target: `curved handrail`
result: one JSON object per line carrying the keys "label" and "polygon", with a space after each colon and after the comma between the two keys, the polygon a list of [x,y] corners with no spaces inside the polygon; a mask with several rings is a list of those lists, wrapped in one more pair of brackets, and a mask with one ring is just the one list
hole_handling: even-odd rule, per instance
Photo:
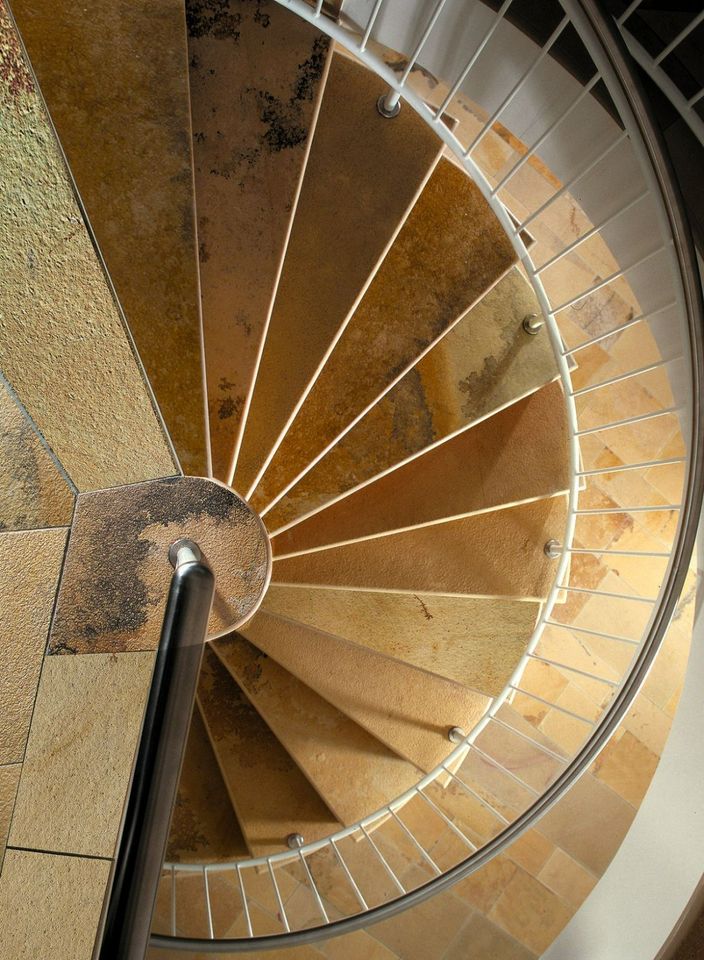
{"label": "curved handrail", "polygon": [[[653,663],[683,587],[695,539],[704,488],[704,465],[701,439],[702,409],[701,387],[704,382],[704,309],[691,235],[676,182],[650,110],[631,67],[623,42],[598,0],[561,0],[601,73],[650,174],[651,181],[662,201],[663,215],[673,240],[672,253],[681,283],[683,307],[686,314],[691,350],[690,371],[693,397],[689,467],[679,525],[660,599],[648,632],[640,648],[634,664],[588,742],[566,766],[561,774],[528,809],[484,846],[451,869],[401,897],[355,915],[301,931],[239,939],[205,939],[152,935],[151,943],[153,947],[219,953],[236,953],[312,942],[353,931],[388,918],[435,895],[477,870],[542,817],[589,767],[620,724]],[[503,205],[478,171],[478,182],[510,236],[529,274],[554,336],[555,326],[550,305],[529,256]],[[418,97],[403,88],[391,70],[376,69],[380,76],[430,123],[433,117]],[[318,22],[313,11],[300,0],[277,0],[313,24]],[[353,53],[357,52],[344,29],[328,22],[324,30]],[[456,148],[451,134],[438,125],[437,131],[450,148]],[[561,589],[559,572],[554,591]]]}

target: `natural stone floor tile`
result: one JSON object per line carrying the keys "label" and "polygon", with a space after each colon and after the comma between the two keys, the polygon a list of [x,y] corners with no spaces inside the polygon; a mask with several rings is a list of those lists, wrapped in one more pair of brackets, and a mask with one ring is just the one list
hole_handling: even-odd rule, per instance
{"label": "natural stone floor tile", "polygon": [[325,941],[319,945],[319,949],[328,960],[395,960],[397,955],[390,950],[375,938],[374,934],[362,931],[357,932]]}
{"label": "natural stone floor tile", "polygon": [[288,237],[289,226],[325,74],[329,42],[325,35],[271,0],[226,0],[215,7],[190,0],[186,3],[193,129],[201,288],[207,371],[210,431],[214,476],[227,480],[242,415],[255,373],[257,358]]}
{"label": "natural stone floor tile", "polygon": [[526,314],[540,312],[534,293],[517,268],[512,270],[457,323],[314,467],[266,515],[266,524],[272,532],[341,494],[420,453],[428,447],[545,385],[557,377],[555,359],[547,335],[527,336],[521,325]]}
{"label": "natural stone floor tile", "polygon": [[272,584],[263,601],[263,610],[306,623],[405,662],[455,680],[489,695],[498,694],[515,668],[533,631],[538,613],[538,605],[528,601],[492,600],[417,594],[401,594],[309,588],[289,588]]}
{"label": "natural stone floor tile", "polygon": [[578,909],[597,883],[597,878],[574,860],[558,847],[553,853],[538,875],[538,879],[546,886],[552,890],[574,909]]}
{"label": "natural stone floor tile", "polygon": [[178,472],[115,302],[85,225],[44,107],[22,55],[15,30],[0,5],[0,49],[5,65],[0,83],[0,140],[3,144],[2,165],[3,192],[0,210],[0,268],[3,274],[0,303],[0,368],[78,489],[90,489],[174,474]]}
{"label": "natural stone floor tile", "polygon": [[441,158],[301,408],[265,473],[253,497],[254,507],[261,508],[286,486],[375,399],[416,362],[419,356],[439,340],[515,264],[516,256],[512,244],[475,183],[449,159]]}
{"label": "natural stone floor tile", "polygon": [[185,473],[207,475],[204,392],[202,369],[187,56],[183,0],[167,0],[156,5],[146,0],[93,0],[88,17],[82,8],[66,0],[13,0],[13,10],[43,93],[143,363]]}
{"label": "natural stone floor tile", "polygon": [[541,954],[549,945],[570,919],[571,911],[555,894],[533,877],[519,869],[509,882],[489,914],[489,918],[501,926],[518,941],[537,954]]}
{"label": "natural stone floor tile", "polygon": [[74,496],[66,480],[27,417],[2,383],[0,383],[0,531],[51,527],[70,524],[74,505]]}
{"label": "natural stone floor tile", "polygon": [[475,912],[447,951],[444,960],[534,960],[536,955],[480,913]]}
{"label": "natural stone floor tile", "polygon": [[51,614],[58,585],[67,534],[66,530],[58,529],[0,534],[0,607],[3,619],[0,629],[0,764],[22,761],[48,634]]}
{"label": "natural stone floor tile", "polygon": [[21,763],[0,766],[0,871],[1,873],[6,843],[9,831],[21,769]]}
{"label": "natural stone floor tile", "polygon": [[658,756],[651,751],[630,732],[626,731],[612,737],[593,765],[593,773],[598,779],[607,784],[620,796],[636,807],[640,805],[649,786],[658,764]]}
{"label": "natural stone floor tile", "polygon": [[451,893],[445,892],[389,920],[374,925],[374,936],[400,957],[406,960],[440,960],[466,921],[468,910],[467,905]]}
{"label": "natural stone floor tile", "polygon": [[153,666],[152,653],[137,654],[49,657],[45,658],[10,836],[11,846],[105,857],[113,857],[136,749]]}
{"label": "natural stone floor tile", "polygon": [[159,639],[165,605],[173,571],[167,555],[170,544],[183,537],[196,540],[215,575],[215,597],[209,623],[210,636],[233,630],[255,607],[268,580],[269,550],[261,523],[233,491],[216,482],[200,478],[182,477],[79,495],[49,649],[50,653],[87,653],[155,649]]}
{"label": "natural stone floor tile", "polygon": [[498,855],[468,877],[457,884],[453,887],[454,894],[485,915],[489,912],[507,884],[516,872],[517,868],[516,864],[503,855]]}
{"label": "natural stone floor tile", "polygon": [[280,281],[237,464],[235,487],[245,495],[264,461],[379,262],[441,153],[441,141],[413,110],[402,111],[392,124],[379,115],[374,104],[385,89],[383,81],[360,65],[335,55],[330,67]]}
{"label": "natural stone floor tile", "polygon": [[13,960],[37,960],[50,957],[54,960],[82,960],[91,956],[95,941],[110,870],[110,863],[105,860],[61,856],[18,850],[8,850],[0,883],[0,915],[3,919],[0,929],[0,955]]}

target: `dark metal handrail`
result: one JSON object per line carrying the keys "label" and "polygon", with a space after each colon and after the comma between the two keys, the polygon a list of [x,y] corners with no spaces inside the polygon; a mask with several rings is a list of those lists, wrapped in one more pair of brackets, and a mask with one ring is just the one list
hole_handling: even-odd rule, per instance
{"label": "dark metal handrail", "polygon": [[172,812],[176,796],[190,723],[215,583],[213,574],[193,541],[181,540],[172,546],[168,556],[174,567],[154,670],[113,878],[98,955],[99,960],[144,960],[148,947],[153,912],[164,860]]}

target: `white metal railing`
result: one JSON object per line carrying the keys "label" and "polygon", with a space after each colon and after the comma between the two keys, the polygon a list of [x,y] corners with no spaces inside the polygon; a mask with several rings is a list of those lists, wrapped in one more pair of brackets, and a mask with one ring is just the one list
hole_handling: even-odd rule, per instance
{"label": "white metal railing", "polygon": [[704,147],[704,120],[695,108],[704,98],[704,86],[699,87],[692,93],[684,91],[670,76],[663,65],[670,56],[676,59],[681,44],[704,22],[704,11],[691,11],[691,18],[679,33],[654,56],[650,55],[629,29],[633,22],[631,18],[636,15],[644,0],[634,0],[617,20],[629,51],[641,67],[658,86],[674,106]]}
{"label": "white metal railing", "polygon": [[[164,883],[170,885],[168,929],[153,944],[193,950],[186,937],[200,937],[197,950],[241,950],[274,946],[295,933],[298,943],[356,927],[416,901],[480,867],[552,807],[608,741],[652,664],[683,581],[701,503],[701,460],[698,401],[694,401],[701,371],[701,336],[696,327],[698,303],[691,292],[690,266],[673,202],[646,137],[647,127],[624,92],[621,76],[602,46],[584,2],[561,0],[566,13],[541,48],[534,45],[510,22],[508,1],[494,14],[478,3],[463,4],[485,27],[462,57],[459,71],[432,70],[446,81],[438,86],[435,104],[415,85],[417,60],[427,51],[445,49],[436,34],[452,37],[460,0],[428,4],[406,0],[359,0],[350,10],[366,9],[365,17],[340,23],[320,17],[321,5],[313,7],[300,0],[277,1],[320,29],[389,84],[384,108],[414,109],[434,130],[482,191],[510,239],[543,313],[564,389],[570,444],[569,511],[555,579],[526,652],[504,689],[475,728],[465,734],[440,765],[391,803],[331,836],[276,855],[229,863],[166,865]],[[604,472],[650,470],[664,465],[682,467],[681,499],[671,504],[641,503],[617,509],[630,517],[665,509],[680,516],[667,550],[622,550],[575,544],[576,526],[610,510],[579,507],[582,487]],[[549,167],[570,116],[595,109],[591,89],[604,79],[620,115],[620,125],[609,119],[611,138],[561,177],[551,197],[526,214],[511,188],[530,163]],[[540,237],[542,224],[569,197],[587,203],[584,183],[595,173],[604,184],[628,162],[642,172],[638,194],[590,225],[580,237],[557,241],[536,264],[543,240],[532,253],[523,234],[529,226]],[[545,117],[544,127],[505,169],[495,169],[482,145],[497,134],[498,119],[521,111],[521,97],[533,97],[536,78],[559,74],[569,96]],[[676,359],[686,361],[686,383],[673,390],[674,400],[654,410],[594,425],[581,419],[580,400],[628,382],[642,384],[653,374],[672,379]],[[606,468],[587,457],[586,440],[607,431],[635,431],[663,416],[688,440],[685,454],[667,455],[654,446],[630,461]],[[595,345],[606,351],[626,333],[657,347],[662,319],[677,330],[680,343],[644,365],[638,352],[614,375],[575,387],[569,359]],[[637,315],[570,346],[565,343],[560,315],[621,283],[641,302]],[[583,555],[597,557],[608,567],[611,557],[647,557],[663,563],[658,596],[642,596],[626,584],[622,590],[598,589],[581,580],[573,559]],[[610,254],[617,269],[567,296],[552,294],[544,275],[551,265],[570,263],[588,241],[597,239]],[[587,715],[558,702],[535,686],[532,671],[544,667],[603,686],[603,695]],[[549,55],[568,23],[574,24],[594,61],[595,71],[587,86],[579,85]],[[620,240],[634,237],[627,216],[646,205],[660,226],[658,249],[630,259],[630,244],[615,244],[609,231],[617,222],[627,227]],[[232,880],[233,910],[241,919],[241,938],[222,941],[212,919],[211,880],[215,876]],[[572,747],[516,727],[515,719],[524,719],[522,697],[570,723]],[[627,666],[608,675],[585,668],[578,654],[582,638],[593,637],[631,653]],[[179,917],[176,891],[180,879],[201,875],[206,930],[187,929]],[[503,758],[498,737],[521,739],[550,767],[546,783],[539,784]],[[408,840],[427,883],[407,885],[394,867],[387,839],[392,829]],[[276,880],[280,870],[295,873],[300,889],[311,893],[318,918],[298,923]],[[399,77],[384,60],[387,35],[400,18],[412,51]],[[567,594],[600,602],[598,623],[576,622],[556,604]],[[479,761],[515,791],[511,809],[474,776]],[[416,833],[404,816],[420,803],[438,827],[431,843]],[[497,65],[492,103],[482,104],[472,73],[482,67],[482,88],[493,61]],[[262,929],[253,904],[260,904],[262,876],[269,877],[274,907]],[[449,128],[440,118],[461,103],[474,111],[475,124]],[[632,612],[633,636],[609,626],[611,604]],[[512,74],[500,52],[512,41],[529,54]],[[436,860],[437,839],[457,840],[455,859],[449,866]],[[657,275],[660,303],[650,304],[643,272]],[[382,893],[367,890],[364,881],[374,863]],[[556,630],[566,655],[557,659],[548,652]],[[349,903],[328,880],[333,868],[349,896]],[[476,808],[491,818],[491,827],[477,825]],[[354,865],[366,855],[364,872]]]}

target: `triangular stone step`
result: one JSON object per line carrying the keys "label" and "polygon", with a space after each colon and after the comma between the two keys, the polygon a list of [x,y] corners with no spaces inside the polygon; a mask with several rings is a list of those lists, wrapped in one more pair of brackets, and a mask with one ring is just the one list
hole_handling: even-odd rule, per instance
{"label": "triangular stone step", "polygon": [[500,693],[516,666],[532,634],[539,610],[539,604],[523,601],[445,597],[423,594],[417,595],[279,586],[272,583],[261,610],[299,621],[365,646],[378,652],[459,682],[492,696]]}
{"label": "triangular stone step", "polygon": [[414,786],[422,776],[417,768],[395,754],[347,716],[242,637],[236,634],[214,642],[213,648],[267,724],[339,820],[348,825],[360,820]]}
{"label": "triangular stone step", "polygon": [[[202,355],[188,85],[188,67],[183,0],[94,0],[88,8],[63,0],[19,0],[11,5],[53,120],[140,355],[184,472],[207,476],[208,465]],[[63,225],[63,235],[69,237],[76,229]],[[78,278],[70,269],[72,286],[79,288]],[[56,287],[60,290],[67,280],[64,275]]]}
{"label": "triangular stone step", "polygon": [[373,590],[545,600],[553,581],[556,564],[544,554],[544,544],[551,539],[563,540],[567,505],[564,495],[517,506],[383,536],[368,540],[274,561],[273,583],[310,585]]}
{"label": "triangular stone step", "polygon": [[567,491],[569,484],[569,471],[567,425],[563,394],[559,382],[554,382],[474,427],[461,433],[282,533],[271,541],[275,555],[287,555],[329,544],[338,543],[544,497]]}
{"label": "triangular stone step", "polygon": [[234,487],[246,494],[345,321],[359,299],[440,155],[441,142],[421,118],[409,109],[390,122],[379,115],[375,104],[386,89],[381,81],[363,67],[335,55],[330,68],[273,311],[237,464]]}
{"label": "triangular stone step", "polygon": [[286,838],[290,833],[299,833],[308,841],[320,839],[340,829],[340,825],[240,689],[212,650],[205,648],[197,698],[213,749],[241,828],[253,856],[272,854],[287,849]]}
{"label": "triangular stone step", "polygon": [[171,826],[166,858],[170,862],[190,862],[203,863],[233,860],[248,857],[248,851],[228,795],[199,710],[196,706],[193,713]]}
{"label": "triangular stone step", "polygon": [[349,431],[272,509],[265,511],[267,527],[273,532],[414,456],[556,379],[559,373],[546,330],[535,336],[526,334],[521,323],[526,315],[540,312],[534,293],[518,269],[514,268]]}
{"label": "triangular stone step", "polygon": [[[0,8],[4,68],[0,75],[0,127],[4,148],[0,156],[0,216],[4,263],[0,297],[2,332],[0,339],[0,369],[78,490],[102,488],[172,475],[178,470],[109,285],[74,194],[73,186],[43,103],[23,55],[14,28]],[[47,44],[63,44],[65,23],[54,6],[42,3],[41,34]],[[66,66],[67,84],[81,66],[73,55]],[[70,18],[92,23],[83,8],[72,7]],[[134,270],[134,251],[130,249],[130,269]],[[99,174],[113,189],[104,169]],[[112,11],[109,29],[114,29]]]}
{"label": "triangular stone step", "polygon": [[425,771],[431,770],[451,752],[452,746],[446,734],[454,725],[471,730],[490,704],[488,698],[461,685],[384,656],[367,648],[297,622],[259,612],[243,632],[250,641],[397,753]]}
{"label": "triangular stone step", "polygon": [[455,165],[443,157],[433,173],[273,459],[251,501],[257,510],[263,507],[298,476],[354,419],[397,379],[479,299],[491,289],[517,259],[510,240],[477,186]]}
{"label": "triangular stone step", "polygon": [[187,0],[188,41],[202,302],[213,471],[218,478],[227,481],[246,399],[249,395],[296,204],[298,188],[324,82],[329,45],[327,37],[272,0],[223,0],[214,8],[197,0]]}

